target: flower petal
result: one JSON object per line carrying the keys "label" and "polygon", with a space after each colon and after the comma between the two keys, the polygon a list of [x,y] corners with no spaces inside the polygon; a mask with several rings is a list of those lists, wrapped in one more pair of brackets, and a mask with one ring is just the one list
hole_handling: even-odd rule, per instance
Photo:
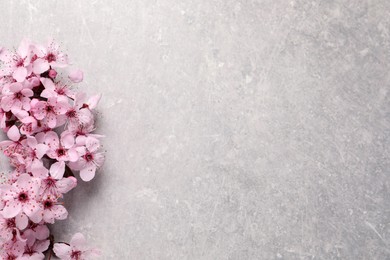
{"label": "flower petal", "polygon": [[22,208],[21,204],[18,202],[14,200],[9,200],[3,209],[2,214],[4,218],[12,218],[19,214],[21,212]]}
{"label": "flower petal", "polygon": [[21,136],[19,130],[16,125],[14,125],[8,130],[7,134],[8,138],[12,140],[13,141],[17,142],[20,138]]}
{"label": "flower petal", "polygon": [[94,178],[96,170],[96,166],[92,163],[90,164],[88,164],[86,168],[82,169],[80,172],[80,176],[82,180],[87,182],[88,181],[92,180]]}
{"label": "flower petal", "polygon": [[71,81],[75,83],[78,83],[82,81],[83,79],[83,73],[82,71],[77,69],[78,70],[74,70],[70,72],[68,76]]}
{"label": "flower petal", "polygon": [[26,228],[28,224],[28,218],[25,214],[21,213],[22,214],[18,214],[15,218],[15,223],[18,229],[22,230]]}
{"label": "flower petal", "polygon": [[48,70],[49,70],[50,66],[47,60],[41,59],[40,58],[35,61],[34,60],[33,66],[33,70],[34,74],[40,74]]}
{"label": "flower petal", "polygon": [[49,148],[47,145],[43,144],[38,144],[35,148],[36,157],[39,159],[40,159],[45,155]]}
{"label": "flower petal", "polygon": [[26,79],[27,75],[27,69],[24,67],[19,67],[13,72],[12,77],[18,82],[22,82]]}
{"label": "flower petal", "polygon": [[55,243],[53,249],[56,256],[62,259],[70,259],[71,255],[71,251],[72,251],[70,246],[65,244],[66,243]]}
{"label": "flower petal", "polygon": [[50,173],[53,178],[58,179],[62,179],[63,176],[65,171],[65,162],[63,161],[59,161],[61,162],[57,162],[51,165],[50,169]]}

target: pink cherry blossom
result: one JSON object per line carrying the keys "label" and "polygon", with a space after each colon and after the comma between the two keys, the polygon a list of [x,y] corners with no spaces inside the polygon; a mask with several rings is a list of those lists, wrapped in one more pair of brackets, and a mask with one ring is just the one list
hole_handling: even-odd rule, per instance
{"label": "pink cherry blossom", "polygon": [[[0,47],[0,102],[0,127],[9,139],[0,142],[0,149],[8,159],[12,169],[8,174],[1,176],[0,193],[0,259],[45,259],[45,251],[52,251],[49,239],[50,231],[46,224],[67,218],[68,212],[63,202],[64,195],[78,185],[73,171],[79,171],[81,180],[88,181],[94,178],[96,170],[103,165],[104,158],[99,139],[104,136],[95,133],[94,111],[102,95],[88,97],[85,93],[75,90],[74,85],[83,80],[83,72],[79,70],[60,70],[68,65],[67,55],[60,51],[59,45],[51,40],[46,46],[37,44],[25,39],[21,43],[15,53]],[[86,246],[84,236],[76,233],[69,245],[57,241],[53,249],[61,259],[90,259],[98,255],[98,250]],[[67,77],[62,75],[63,71],[68,73]]]}
{"label": "pink cherry blossom", "polygon": [[30,101],[32,101],[28,98],[33,96],[33,92],[32,90],[28,88],[24,88],[22,84],[20,83],[13,83],[8,86],[5,86],[2,91],[1,106],[4,111],[11,111],[15,113],[19,110],[23,109],[28,111],[29,109],[30,111]]}
{"label": "pink cherry blossom", "polygon": [[37,197],[40,185],[40,179],[34,178],[27,174],[22,174],[14,184],[6,187],[7,191],[5,192],[3,197],[6,202],[4,207],[1,213],[6,218],[11,218],[16,216],[22,212],[26,214],[32,221],[37,222],[41,221],[42,217],[40,213],[41,211],[41,207],[37,201]]}
{"label": "pink cherry blossom", "polygon": [[96,170],[103,165],[104,157],[103,153],[97,151],[100,146],[99,140],[93,137],[87,137],[85,147],[79,147],[80,160],[69,164],[71,168],[75,169],[80,171],[80,175],[81,179],[85,181],[89,181],[94,178]]}
{"label": "pink cherry blossom", "polygon": [[100,256],[100,251],[95,248],[92,248],[88,246],[84,237],[81,233],[76,233],[72,238],[69,245],[68,245],[64,243],[58,243],[54,244],[54,251],[57,257],[61,259],[70,260],[81,260],[94,259]]}
{"label": "pink cherry blossom", "polygon": [[50,128],[54,128],[57,126],[57,122],[58,118],[60,115],[64,115],[67,111],[69,104],[63,101],[58,101],[56,97],[52,97],[45,101],[40,101],[35,104],[33,108],[32,107],[34,117],[39,120],[46,119],[47,124]]}
{"label": "pink cherry blossom", "polygon": [[26,241],[26,245],[25,246],[23,255],[22,255],[17,259],[20,260],[41,260],[45,259],[45,255],[42,253],[47,250],[50,244],[50,240],[35,240],[31,239]]}

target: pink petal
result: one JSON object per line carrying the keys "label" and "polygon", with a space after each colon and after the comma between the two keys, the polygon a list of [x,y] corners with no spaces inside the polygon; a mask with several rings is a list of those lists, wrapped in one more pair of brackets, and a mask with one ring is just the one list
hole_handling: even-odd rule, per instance
{"label": "pink petal", "polygon": [[35,94],[34,93],[31,89],[27,88],[23,89],[22,88],[21,93],[26,97],[31,97]]}
{"label": "pink petal", "polygon": [[13,83],[9,86],[9,90],[14,93],[20,92],[23,88],[23,85],[20,83]]}
{"label": "pink petal", "polygon": [[66,219],[68,215],[68,213],[65,207],[61,205],[54,205],[52,209],[52,210],[54,213],[54,218],[60,220]]}
{"label": "pink petal", "polygon": [[22,208],[21,204],[20,203],[15,201],[16,200],[11,200],[7,202],[7,203],[3,209],[2,214],[4,218],[12,218],[19,214],[21,212]]}
{"label": "pink petal", "polygon": [[53,178],[58,179],[62,179],[63,176],[65,171],[65,162],[63,161],[59,161],[61,162],[57,162],[51,165],[50,169],[50,173]]}
{"label": "pink petal", "polygon": [[93,120],[93,115],[89,109],[80,109],[77,114],[79,120],[81,124],[87,125],[88,124]]}
{"label": "pink petal", "polygon": [[30,101],[32,101],[27,97],[22,97],[21,100],[22,105],[24,110],[29,111],[31,107],[30,105]]}
{"label": "pink petal", "polygon": [[40,242],[36,241],[35,244],[35,250],[38,252],[43,252],[47,250],[50,244],[50,240],[46,240],[44,241],[38,241]]}
{"label": "pink petal", "polygon": [[73,248],[81,249],[86,246],[86,241],[84,236],[80,233],[75,233],[71,239],[70,244]]}
{"label": "pink petal", "polygon": [[55,128],[57,124],[57,122],[56,115],[53,113],[47,113],[46,116],[46,122],[48,126],[48,127],[53,128]]}
{"label": "pink petal", "polygon": [[36,156],[39,160],[40,159],[45,155],[49,148],[47,145],[43,144],[38,144],[35,149]]}
{"label": "pink petal", "polygon": [[29,174],[25,173],[23,174],[21,174],[18,178],[16,183],[18,187],[26,187],[30,186],[30,182],[32,181],[32,177]]}
{"label": "pink petal", "polygon": [[10,250],[13,255],[17,257],[19,257],[23,254],[25,245],[25,242],[23,241],[16,241],[13,245],[11,250]]}
{"label": "pink petal", "polygon": [[53,224],[55,221],[55,216],[53,212],[51,211],[53,210],[45,210],[43,213],[43,220],[48,223]]}
{"label": "pink petal", "polygon": [[15,222],[18,229],[22,230],[26,228],[28,224],[28,218],[25,214],[21,213],[22,214],[18,214],[15,219]]}
{"label": "pink petal", "polygon": [[22,82],[26,79],[27,75],[27,69],[24,67],[18,67],[13,73],[12,75],[14,79],[18,82]]}
{"label": "pink petal", "polygon": [[101,94],[97,94],[99,95],[95,95],[89,98],[88,103],[89,108],[91,109],[95,109],[102,96]]}
{"label": "pink petal", "polygon": [[69,149],[68,152],[68,158],[70,162],[75,162],[79,159],[79,155],[76,149]]}
{"label": "pink petal", "polygon": [[7,112],[11,110],[12,107],[14,102],[13,102],[14,100],[12,96],[3,96],[1,100],[1,107],[3,110]]}
{"label": "pink petal", "polygon": [[43,85],[45,88],[46,89],[54,91],[55,89],[55,85],[53,81],[51,79],[47,78],[41,78],[41,81]]}
{"label": "pink petal", "polygon": [[35,235],[38,240],[43,240],[48,238],[50,234],[50,231],[46,225],[39,225],[39,226],[35,228]]}
{"label": "pink petal", "polygon": [[100,141],[98,139],[91,137],[87,137],[86,141],[86,145],[87,149],[91,152],[95,152],[100,146]]}
{"label": "pink petal", "polygon": [[18,48],[17,52],[20,56],[22,58],[26,58],[30,51],[30,46],[31,44],[29,40],[25,38],[25,39],[22,40]]}
{"label": "pink petal", "polygon": [[55,243],[53,249],[57,257],[65,259],[70,259],[71,253],[72,250],[70,246],[63,243]]}
{"label": "pink petal", "polygon": [[42,179],[47,177],[49,172],[40,160],[36,159],[35,161],[34,159],[29,168],[29,170],[33,175],[34,177]]}
{"label": "pink petal", "polygon": [[15,142],[19,140],[21,135],[20,134],[19,129],[14,125],[8,130],[7,134],[8,138]]}
{"label": "pink petal", "polygon": [[94,161],[97,166],[100,167],[103,165],[105,158],[103,154],[101,153],[95,153],[94,156]]}
{"label": "pink petal", "polygon": [[56,132],[51,131],[46,133],[44,142],[48,145],[48,147],[54,150],[58,148],[59,146],[59,138]]}
{"label": "pink petal", "polygon": [[33,114],[36,119],[41,120],[45,117],[47,112],[46,113],[46,109],[45,111],[47,105],[45,101],[39,101],[39,102],[35,104],[33,110]]}
{"label": "pink petal", "polygon": [[41,59],[37,59],[33,64],[33,70],[34,74],[40,74],[48,70],[49,70],[50,66],[47,60]]}
{"label": "pink petal", "polygon": [[77,179],[74,177],[67,177],[69,178],[64,178],[56,182],[56,186],[59,192],[63,194],[67,193],[69,191],[75,187],[77,186]]}
{"label": "pink petal", "polygon": [[83,79],[83,72],[80,70],[74,70],[70,72],[68,76],[71,81],[75,83],[78,83],[82,81]]}
{"label": "pink petal", "polygon": [[38,143],[35,137],[30,136],[28,137],[27,138],[27,142],[28,146],[34,149]]}
{"label": "pink petal", "polygon": [[72,133],[68,132],[63,132],[61,136],[61,144],[67,149],[71,148],[75,143],[75,139]]}
{"label": "pink petal", "polygon": [[62,101],[58,101],[60,102],[57,102],[55,107],[54,108],[54,112],[55,110],[56,114],[60,114],[62,115],[66,113],[70,107],[69,103]]}
{"label": "pink petal", "polygon": [[23,206],[23,212],[35,223],[39,223],[42,219],[41,209],[39,203],[34,200],[31,200]]}
{"label": "pink petal", "polygon": [[94,178],[96,170],[96,166],[92,163],[88,165],[86,165],[88,166],[80,171],[80,176],[82,180],[87,182],[88,181],[92,180]]}

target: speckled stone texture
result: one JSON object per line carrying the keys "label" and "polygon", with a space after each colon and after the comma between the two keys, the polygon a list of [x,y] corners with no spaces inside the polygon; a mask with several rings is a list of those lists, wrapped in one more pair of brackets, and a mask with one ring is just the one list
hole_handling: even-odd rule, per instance
{"label": "speckled stone texture", "polygon": [[107,259],[390,259],[390,150],[390,0],[331,0],[327,1],[281,0],[183,0],[61,1],[0,1],[0,45],[10,47],[17,44],[25,35],[40,42],[53,35],[68,53],[74,65],[85,70],[85,81],[82,88],[89,94],[100,92],[104,94],[99,109],[98,132],[107,135],[103,143],[108,161],[91,183],[82,183],[65,198],[71,216],[52,227],[57,240],[69,240],[73,233],[80,231],[94,244],[101,247]]}

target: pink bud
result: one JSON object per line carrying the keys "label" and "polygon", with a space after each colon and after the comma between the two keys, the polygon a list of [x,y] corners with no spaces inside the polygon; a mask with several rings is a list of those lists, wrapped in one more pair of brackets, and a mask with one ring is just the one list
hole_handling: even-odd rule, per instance
{"label": "pink bud", "polygon": [[53,69],[50,69],[49,72],[49,77],[53,79],[57,76],[57,72]]}
{"label": "pink bud", "polygon": [[78,83],[82,81],[83,79],[83,72],[80,70],[74,70],[70,72],[68,76],[71,81],[75,83]]}

